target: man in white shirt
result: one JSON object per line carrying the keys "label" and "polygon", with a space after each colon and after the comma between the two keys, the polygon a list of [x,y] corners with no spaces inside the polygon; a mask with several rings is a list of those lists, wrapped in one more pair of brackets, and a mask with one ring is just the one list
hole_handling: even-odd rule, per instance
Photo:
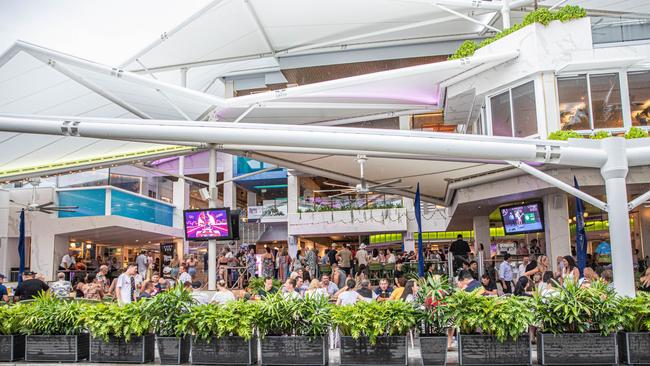
{"label": "man in white shirt", "polygon": [[330,276],[327,274],[323,274],[321,277],[321,283],[322,287],[326,290],[329,296],[333,296],[339,289],[337,285],[330,281]]}
{"label": "man in white shirt", "polygon": [[71,251],[69,252],[63,256],[60,265],[60,270],[66,270],[75,269],[74,267],[76,264],[76,260],[75,260],[72,252]]}
{"label": "man in white shirt", "polygon": [[180,269],[180,273],[178,279],[179,282],[183,284],[187,282],[192,282],[192,278],[190,274],[187,271],[187,267],[185,266],[181,266]]}
{"label": "man in white shirt", "polygon": [[363,265],[367,267],[368,261],[368,253],[365,249],[366,247],[365,243],[363,243],[359,246],[359,250],[356,253],[356,258],[359,266]]}
{"label": "man in white shirt", "polygon": [[115,290],[116,292],[116,297],[118,301],[118,304],[123,305],[136,301],[137,295],[136,290],[137,286],[135,282],[135,276],[137,272],[137,266],[134,264],[130,264],[127,268],[127,270],[118,277]]}
{"label": "man in white shirt", "polygon": [[146,276],[146,274],[148,266],[148,259],[145,251],[144,250],[140,252],[140,253],[136,258],[136,263],[139,275],[140,274],[144,279]]}
{"label": "man in white shirt", "polygon": [[285,283],[284,287],[284,291],[281,295],[286,299],[297,299],[301,298],[301,296],[299,292],[297,292],[295,288],[296,284],[296,280],[292,279],[288,279]]}
{"label": "man in white shirt", "polygon": [[502,262],[499,267],[499,278],[503,288],[503,292],[507,294],[512,293],[512,289],[513,273],[512,268],[509,262],[510,255],[506,253]]}

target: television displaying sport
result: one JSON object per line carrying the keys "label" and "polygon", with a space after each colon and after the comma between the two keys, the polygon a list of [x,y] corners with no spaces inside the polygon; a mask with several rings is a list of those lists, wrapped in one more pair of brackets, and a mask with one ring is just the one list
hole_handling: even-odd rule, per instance
{"label": "television displaying sport", "polygon": [[215,208],[217,209],[184,210],[184,223],[186,240],[193,241],[201,241],[213,239],[220,240],[226,240],[231,239],[231,223],[230,210],[227,208]]}
{"label": "television displaying sport", "polygon": [[501,207],[500,211],[504,229],[506,235],[541,232],[544,231],[543,215],[542,210],[542,204],[539,202],[513,206]]}

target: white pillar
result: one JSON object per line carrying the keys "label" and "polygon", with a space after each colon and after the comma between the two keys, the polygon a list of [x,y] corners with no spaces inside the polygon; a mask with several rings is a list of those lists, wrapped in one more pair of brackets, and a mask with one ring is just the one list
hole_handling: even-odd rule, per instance
{"label": "white pillar", "polygon": [[[491,248],[490,223],[489,216],[473,216],[473,223],[474,237],[477,248],[479,247],[479,244],[483,244],[483,259],[490,259],[491,255],[490,248]],[[478,249],[475,254],[478,256]]]}
{"label": "white pillar", "polygon": [[502,7],[501,11],[503,27],[504,30],[510,28],[511,26],[509,0],[502,0]]}
{"label": "white pillar", "polygon": [[628,206],[627,205],[628,199],[625,180],[628,170],[625,139],[621,137],[613,137],[602,140],[601,145],[607,154],[608,160],[601,169],[601,173],[604,178],[607,198],[610,239],[612,250],[612,262],[614,278],[614,287],[619,294],[625,296],[635,296],[635,281],[633,265],[634,261],[631,240]]}
{"label": "white pillar", "polygon": [[[224,206],[231,208],[231,210],[237,209],[237,190],[234,181],[231,181],[224,183],[223,188]],[[229,154],[224,154],[224,180],[226,180],[234,178],[234,156]]]}
{"label": "white pillar", "polygon": [[251,191],[247,191],[247,206],[257,206],[257,195],[255,192]]}
{"label": "white pillar", "polygon": [[571,252],[569,224],[568,199],[566,193],[556,193],[544,196],[543,200],[544,212],[545,232],[546,254],[554,271],[558,271],[556,260],[557,256],[562,256],[571,255]]}
{"label": "white pillar", "polygon": [[288,170],[287,177],[287,195],[288,213],[290,214],[298,212],[299,199],[300,191],[300,178],[296,174],[298,173],[293,170]]}
{"label": "white pillar", "polygon": [[[217,200],[218,192],[216,184],[217,180],[217,150],[212,146],[209,151],[209,168],[208,166],[209,174],[209,207],[213,208],[217,206]],[[217,270],[216,266],[217,246],[216,240],[209,240],[208,245],[208,260],[209,264],[208,273],[208,289],[212,291],[216,289],[216,282]]]}

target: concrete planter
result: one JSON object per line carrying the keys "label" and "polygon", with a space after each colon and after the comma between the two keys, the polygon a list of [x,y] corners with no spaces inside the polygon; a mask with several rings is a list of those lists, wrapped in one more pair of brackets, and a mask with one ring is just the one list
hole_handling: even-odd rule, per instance
{"label": "concrete planter", "polygon": [[89,358],[89,334],[81,334],[79,335],[30,335],[25,337],[25,361],[32,362],[78,362]]}
{"label": "concrete planter", "polygon": [[214,337],[208,340],[195,338],[192,339],[191,350],[191,364],[214,365],[256,365],[258,360],[257,343],[257,338],[253,338],[247,341],[240,337],[231,336],[218,338]]}
{"label": "concrete planter", "polygon": [[153,362],[155,358],[155,336],[151,334],[138,337],[132,337],[128,343],[124,338],[111,337],[107,342],[100,338],[91,337],[90,344],[90,361],[101,363],[144,363]]}
{"label": "concrete planter", "polygon": [[445,366],[447,357],[447,335],[443,336],[420,336],[421,354],[424,366]]}
{"label": "concrete planter", "polygon": [[650,365],[650,332],[622,332],[618,334],[617,338],[619,353],[619,360],[623,363],[633,365]]}
{"label": "concrete planter", "polygon": [[156,340],[158,345],[158,351],[161,364],[183,364],[189,362],[190,348],[191,348],[190,337],[164,337],[156,336]]}
{"label": "concrete planter", "polygon": [[304,336],[265,336],[261,341],[261,357],[262,365],[327,365],[329,361],[329,344],[327,336],[312,338]]}
{"label": "concrete planter", "polygon": [[538,351],[538,362],[543,365],[613,365],[618,364],[618,358],[616,334],[606,336],[596,333],[571,333],[557,334],[539,333],[537,345]]}
{"label": "concrete planter", "polygon": [[527,334],[521,336],[515,340],[509,339],[504,342],[499,342],[494,336],[486,335],[471,335],[461,334],[459,337],[458,347],[460,365],[532,365],[532,352],[529,338]]}
{"label": "concrete planter", "polygon": [[340,361],[341,365],[374,365],[395,366],[408,364],[407,341],[407,336],[378,337],[376,344],[372,345],[367,337],[362,337],[355,339],[344,335],[341,339]]}
{"label": "concrete planter", "polygon": [[25,354],[25,335],[0,335],[0,362],[11,362],[23,359]]}

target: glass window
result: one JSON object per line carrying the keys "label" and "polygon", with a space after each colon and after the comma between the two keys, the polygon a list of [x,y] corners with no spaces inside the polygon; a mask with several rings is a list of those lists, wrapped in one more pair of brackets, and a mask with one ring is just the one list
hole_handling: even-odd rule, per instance
{"label": "glass window", "polygon": [[588,92],[586,76],[582,75],[574,77],[559,78],[557,82],[558,88],[558,93],[560,108],[560,121],[562,130],[585,130],[590,129],[590,121],[588,103]]}
{"label": "glass window", "polygon": [[622,110],[620,91],[619,75],[617,74],[608,74],[590,75],[590,87],[591,93],[594,128],[618,128],[623,127]]}
{"label": "glass window", "polygon": [[509,91],[490,98],[491,107],[492,133],[495,136],[513,136],[512,131],[510,100]]}
{"label": "glass window", "polygon": [[535,97],[534,82],[530,80],[530,82],[514,88],[511,91],[512,95],[513,115],[515,130],[514,137],[525,137],[537,134],[537,115]]}
{"label": "glass window", "polygon": [[101,186],[108,185],[108,169],[101,169],[95,170],[71,174],[62,175],[58,177],[58,186],[61,188],[86,187],[97,186]]}
{"label": "glass window", "polygon": [[632,122],[634,126],[650,126],[650,71],[646,71],[644,72],[628,72],[628,81]]}

